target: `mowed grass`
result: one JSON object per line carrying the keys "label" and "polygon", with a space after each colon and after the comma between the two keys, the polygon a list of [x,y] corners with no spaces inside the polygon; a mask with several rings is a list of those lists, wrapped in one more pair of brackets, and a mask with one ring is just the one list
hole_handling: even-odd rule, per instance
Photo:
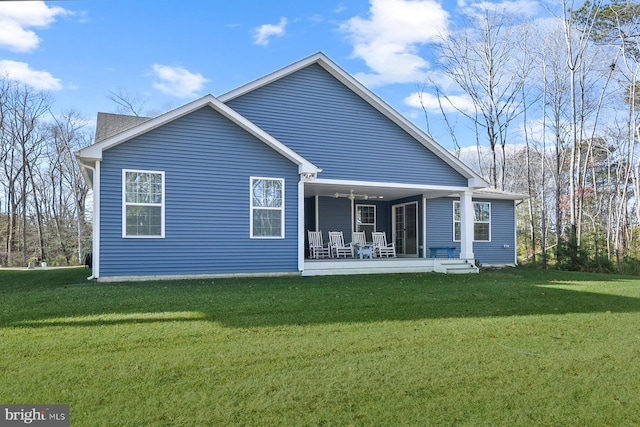
{"label": "mowed grass", "polygon": [[194,280],[106,284],[86,281],[87,271],[78,269],[0,272],[0,403],[69,403],[71,426],[449,426],[640,426],[640,282],[637,278],[549,271],[513,270],[462,276],[430,274]]}

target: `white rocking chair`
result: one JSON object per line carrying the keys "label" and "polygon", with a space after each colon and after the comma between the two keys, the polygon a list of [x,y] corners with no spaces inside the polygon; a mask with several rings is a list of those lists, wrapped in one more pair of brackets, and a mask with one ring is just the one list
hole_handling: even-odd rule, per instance
{"label": "white rocking chair", "polygon": [[366,243],[366,235],[364,231],[359,232],[353,232],[351,245],[354,250],[354,257],[359,255],[362,260],[365,256],[371,259],[375,257],[375,253],[374,246],[370,243]]}
{"label": "white rocking chair", "polygon": [[360,232],[357,232],[357,231],[352,233],[352,240],[351,244],[355,246],[360,245],[365,245],[366,243],[366,238],[365,233],[364,231]]}
{"label": "white rocking chair", "polygon": [[310,258],[320,259],[319,258],[331,257],[331,254],[329,245],[323,243],[322,231],[308,231],[309,249]]}
{"label": "white rocking chair", "polygon": [[372,237],[374,246],[374,250],[377,256],[380,257],[384,256],[389,257],[389,256],[396,257],[396,253],[395,244],[393,243],[388,244],[386,238],[386,232],[373,232]]}
{"label": "white rocking chair", "polygon": [[348,257],[346,256],[353,257],[353,245],[345,245],[342,231],[336,232],[331,232],[330,230],[329,234],[331,251],[332,256],[336,256],[339,259],[341,256]]}

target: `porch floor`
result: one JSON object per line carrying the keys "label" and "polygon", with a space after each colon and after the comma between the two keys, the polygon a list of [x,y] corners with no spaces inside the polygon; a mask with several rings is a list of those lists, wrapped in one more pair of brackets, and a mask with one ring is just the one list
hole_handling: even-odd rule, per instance
{"label": "porch floor", "polygon": [[453,274],[460,274],[479,273],[478,268],[474,265],[459,259],[423,258],[408,258],[396,257],[394,258],[356,259],[346,258],[338,259],[334,258],[322,259],[305,259],[302,276],[335,275],[364,274],[401,273],[411,273],[434,272]]}

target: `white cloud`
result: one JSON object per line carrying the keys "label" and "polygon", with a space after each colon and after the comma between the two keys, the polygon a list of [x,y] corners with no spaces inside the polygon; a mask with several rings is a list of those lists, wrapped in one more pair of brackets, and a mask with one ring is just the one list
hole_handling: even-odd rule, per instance
{"label": "white cloud", "polygon": [[54,77],[48,72],[35,70],[31,69],[27,63],[8,60],[0,60],[0,77],[5,77],[5,76],[11,80],[20,82],[28,85],[38,90],[58,90],[63,89],[59,79]]}
{"label": "white cloud", "polygon": [[285,34],[285,28],[287,24],[287,18],[281,17],[278,25],[269,24],[265,24],[258,27],[254,30],[254,44],[265,46],[269,45],[270,38],[275,36],[280,37]]}
{"label": "white cloud", "polygon": [[340,27],[348,33],[353,45],[353,55],[362,58],[374,73],[360,73],[355,76],[366,85],[379,85],[391,83],[404,83],[425,80],[429,63],[420,56],[418,51],[420,46],[427,43],[438,42],[447,31],[448,15],[439,2],[432,0],[370,0],[370,17],[366,19],[359,17],[353,17]]}
{"label": "white cloud", "polygon": [[28,52],[38,47],[40,40],[36,33],[28,28],[45,28],[55,21],[57,15],[64,16],[72,13],[58,6],[49,7],[42,1],[11,1],[9,2],[0,2],[0,46],[16,52]]}
{"label": "white cloud", "polygon": [[441,111],[440,103],[445,113],[449,113],[461,111],[467,113],[473,113],[475,110],[474,105],[471,99],[465,95],[447,95],[446,98],[442,96],[440,102],[438,99],[435,95],[427,92],[415,92],[404,99],[404,103],[409,106],[416,108],[425,108],[427,111],[440,113]]}
{"label": "white cloud", "polygon": [[205,78],[199,73],[193,73],[182,67],[164,65],[160,64],[152,64],[154,74],[159,80],[152,83],[154,88],[165,94],[181,98],[192,98],[197,96],[197,94],[209,80]]}

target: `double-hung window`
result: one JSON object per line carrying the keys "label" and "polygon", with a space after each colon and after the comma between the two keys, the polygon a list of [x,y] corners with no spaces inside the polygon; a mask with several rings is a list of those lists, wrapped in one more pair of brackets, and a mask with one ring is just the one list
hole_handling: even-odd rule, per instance
{"label": "double-hung window", "polygon": [[356,207],[356,231],[362,232],[363,231],[365,232],[366,240],[371,242],[372,238],[372,232],[376,231],[376,205],[369,205],[357,204]]}
{"label": "double-hung window", "polygon": [[[488,202],[473,202],[474,222],[474,241],[491,241],[491,225],[491,204]],[[454,232],[454,241],[460,241],[461,237],[461,218],[460,201],[453,201],[454,212],[453,216]]]}
{"label": "double-hung window", "polygon": [[284,238],[284,179],[271,178],[251,177],[250,180],[251,201],[250,234],[250,238]]}
{"label": "double-hung window", "polygon": [[123,237],[146,238],[164,238],[165,221],[164,214],[165,209],[164,182],[164,171],[129,170],[122,170],[123,186],[122,230]]}

